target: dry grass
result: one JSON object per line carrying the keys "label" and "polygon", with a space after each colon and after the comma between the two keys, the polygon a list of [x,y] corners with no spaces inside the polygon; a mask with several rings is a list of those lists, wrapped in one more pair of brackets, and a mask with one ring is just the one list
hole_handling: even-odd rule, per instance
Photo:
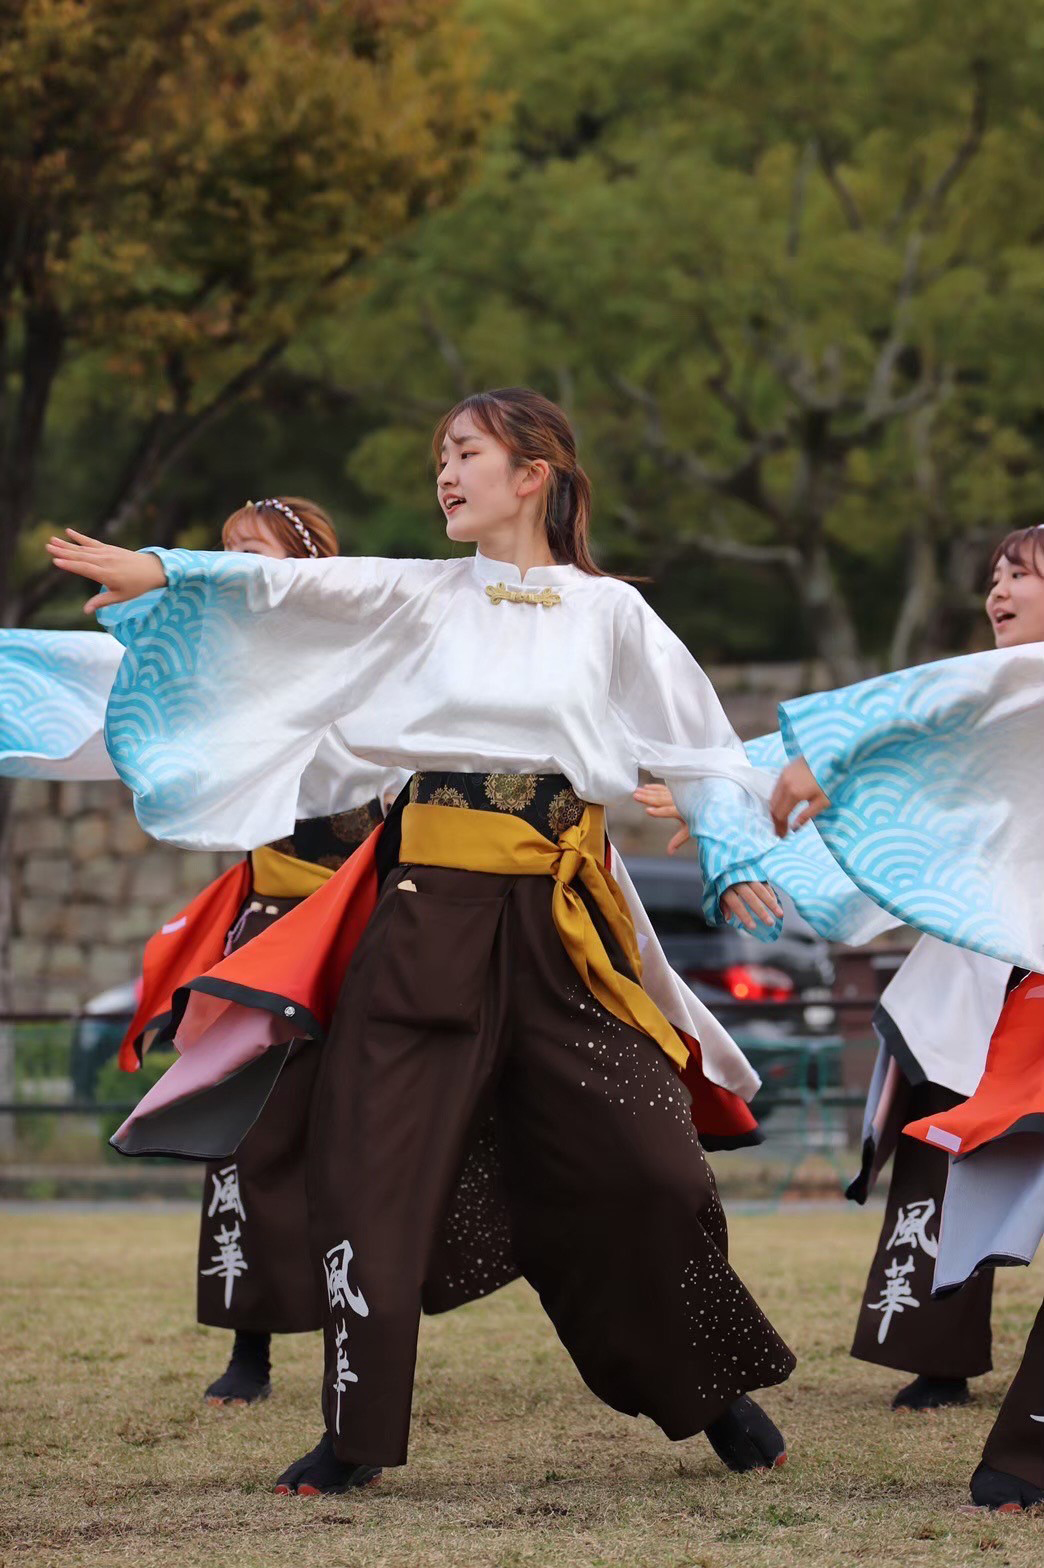
{"label": "dry grass", "polygon": [[1041,1293],[1041,1267],[1002,1277],[995,1323],[997,1373],[980,1381],[978,1402],[967,1410],[927,1417],[895,1417],[886,1408],[898,1377],[856,1364],[845,1351],[877,1216],[839,1211],[740,1217],[733,1225],[736,1260],[800,1354],[799,1372],[764,1401],[788,1434],[792,1463],[770,1477],[730,1478],[700,1439],[672,1447],[652,1427],[607,1412],[585,1391],[525,1287],[423,1325],[411,1464],[351,1500],[279,1500],[266,1490],[277,1471],[317,1437],[317,1342],[312,1336],[277,1342],[276,1394],[256,1411],[213,1412],[199,1401],[203,1385],[223,1365],[225,1338],[193,1324],[194,1215],[186,1212],[20,1213],[1,1217],[0,1564],[204,1568],[363,1568],[457,1565],[635,1568],[835,1568],[846,1564],[1039,1565],[1044,1558],[1044,1517],[961,1515],[969,1475]]}

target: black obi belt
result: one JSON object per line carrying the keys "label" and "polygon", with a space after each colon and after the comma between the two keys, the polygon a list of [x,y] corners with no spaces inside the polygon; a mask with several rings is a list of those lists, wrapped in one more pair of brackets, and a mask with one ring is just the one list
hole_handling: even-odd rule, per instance
{"label": "black obi belt", "polygon": [[576,793],[563,774],[540,774],[423,772],[414,774],[408,785],[409,804],[429,804],[461,809],[504,813],[521,818],[547,838],[557,841],[563,832],[579,823],[587,804]]}

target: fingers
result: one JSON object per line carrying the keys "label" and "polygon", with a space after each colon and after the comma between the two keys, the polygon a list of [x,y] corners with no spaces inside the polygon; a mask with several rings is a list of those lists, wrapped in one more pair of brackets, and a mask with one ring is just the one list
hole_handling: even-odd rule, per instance
{"label": "fingers", "polygon": [[75,557],[57,556],[53,557],[53,564],[60,569],[96,581],[101,581],[105,575],[99,563]]}
{"label": "fingers", "polygon": [[776,918],[784,918],[784,910],[775,890],[770,884],[759,882],[752,885],[757,895],[768,907],[773,913]]}
{"label": "fingers", "polygon": [[782,918],[783,912],[774,890],[765,883],[744,883],[733,884],[721,897],[721,906],[724,911],[738,918],[749,931],[755,931],[757,922],[770,927],[774,925],[777,918]]}
{"label": "fingers", "polygon": [[743,901],[734,889],[730,889],[723,894],[720,902],[722,910],[727,914],[736,918],[752,933],[755,929],[755,922]]}
{"label": "fingers", "polygon": [[790,812],[798,802],[788,784],[781,777],[777,782],[769,803],[769,809],[775,831],[778,837],[783,838],[788,834]]}
{"label": "fingers", "polygon": [[688,828],[684,826],[670,839],[667,848],[667,853],[672,856],[689,840],[690,836]]}
{"label": "fingers", "polygon": [[648,784],[639,786],[634,792],[634,798],[644,805],[673,805],[673,799],[670,792],[664,784]]}
{"label": "fingers", "polygon": [[95,613],[98,609],[117,603],[123,602],[120,596],[110,591],[95,595],[86,602],[83,607],[83,614]]}
{"label": "fingers", "polygon": [[752,884],[744,883],[738,885],[737,891],[748,909],[762,925],[773,926],[776,917],[775,913],[770,910],[766,901],[761,895],[765,890],[762,884]]}

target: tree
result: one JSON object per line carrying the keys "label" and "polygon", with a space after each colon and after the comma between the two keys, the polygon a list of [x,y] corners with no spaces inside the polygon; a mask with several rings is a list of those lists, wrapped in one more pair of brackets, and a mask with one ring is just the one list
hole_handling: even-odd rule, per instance
{"label": "tree", "polygon": [[459,189],[490,108],[448,0],[155,0],[8,0],[0,6],[0,610],[7,624],[36,610],[54,588],[50,577],[33,569],[41,472],[46,464],[49,414],[60,404],[86,416],[85,398],[117,399],[124,417],[108,438],[107,493],[88,525],[117,536],[235,402],[256,385],[301,330],[358,291],[361,268],[393,237]]}
{"label": "tree", "polygon": [[[42,565],[41,491],[55,490],[55,459],[89,433],[94,513],[76,484],[76,521],[94,532],[127,539],[146,505],[184,469],[200,442],[261,380],[300,333],[360,290],[362,270],[390,240],[459,190],[492,107],[448,0],[83,0],[0,0],[0,622],[9,625],[37,613],[61,582]],[[6,1010],[9,893],[6,878],[0,898],[0,1013]],[[11,1051],[0,1037],[0,1099],[9,1098]],[[8,790],[0,787],[0,865],[5,861]]]}
{"label": "tree", "polygon": [[391,418],[353,456],[355,477],[408,504],[403,452],[419,454],[430,410],[474,385],[530,379],[571,406],[598,480],[598,541],[615,563],[664,573],[697,558],[782,577],[802,613],[805,643],[838,682],[859,677],[870,655],[907,663],[938,645],[942,614],[957,601],[966,622],[969,573],[986,538],[1043,514],[1039,449],[1044,387],[1021,345],[1044,324],[1044,193],[1036,176],[1044,143],[1044,54],[1026,45],[1042,28],[1034,0],[957,0],[940,14],[924,0],[889,0],[856,13],[842,0],[573,0],[495,0],[476,9],[497,76],[513,80],[514,107],[469,190],[423,225],[376,270],[382,281],[346,320],[338,352],[328,338],[309,371],[344,388],[372,387],[377,363]]}

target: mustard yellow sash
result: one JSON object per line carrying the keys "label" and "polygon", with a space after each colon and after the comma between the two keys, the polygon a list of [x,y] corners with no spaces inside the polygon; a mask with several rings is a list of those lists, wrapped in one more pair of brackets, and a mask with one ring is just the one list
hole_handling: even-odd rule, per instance
{"label": "mustard yellow sash", "polygon": [[407,805],[402,816],[401,861],[411,863],[506,875],[547,875],[554,879],[551,917],[581,981],[607,1011],[629,1026],[651,1037],[680,1068],[686,1064],[689,1053],[679,1036],[642,987],[615,970],[588,909],[573,883],[580,879],[639,980],[641,960],[633,924],[624,896],[604,865],[605,835],[603,807],[587,806],[580,823],[564,831],[556,844],[518,817],[430,804]]}
{"label": "mustard yellow sash", "polygon": [[262,898],[307,898],[335,874],[331,869],[264,846],[251,852],[252,880],[253,893]]}

